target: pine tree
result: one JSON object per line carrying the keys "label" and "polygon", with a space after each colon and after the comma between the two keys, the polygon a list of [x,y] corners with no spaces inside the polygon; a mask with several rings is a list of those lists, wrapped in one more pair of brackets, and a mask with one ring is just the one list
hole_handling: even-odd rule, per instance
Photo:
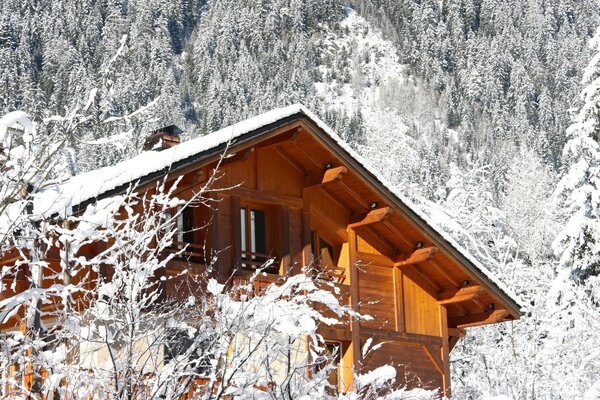
{"label": "pine tree", "polygon": [[596,53],[584,71],[583,83],[584,87],[581,93],[583,104],[567,132],[568,140],[563,152],[564,164],[568,167],[565,174],[559,183],[556,195],[561,209],[565,212],[566,226],[558,235],[554,244],[555,251],[560,258],[560,265],[575,272],[583,279],[590,275],[600,275],[600,147],[598,143],[600,136],[600,28],[590,42],[590,46]]}

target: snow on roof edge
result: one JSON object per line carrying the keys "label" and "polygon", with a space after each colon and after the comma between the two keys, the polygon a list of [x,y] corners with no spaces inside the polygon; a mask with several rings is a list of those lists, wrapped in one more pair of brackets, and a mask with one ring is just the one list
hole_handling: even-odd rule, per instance
{"label": "snow on roof edge", "polygon": [[39,192],[34,202],[34,212],[44,216],[49,216],[57,213],[68,214],[73,207],[100,196],[105,193],[162,170],[171,168],[175,163],[227,143],[243,135],[297,114],[303,114],[322,130],[341,148],[367,171],[385,188],[429,227],[477,269],[501,292],[516,304],[521,313],[523,302],[503,284],[498,278],[457,242],[447,232],[432,221],[412,202],[408,199],[361,156],[357,153],[322,120],[300,103],[289,106],[269,111],[205,135],[187,141],[179,145],[160,151],[145,151],[134,157],[109,166],[77,175],[62,183],[54,185]]}

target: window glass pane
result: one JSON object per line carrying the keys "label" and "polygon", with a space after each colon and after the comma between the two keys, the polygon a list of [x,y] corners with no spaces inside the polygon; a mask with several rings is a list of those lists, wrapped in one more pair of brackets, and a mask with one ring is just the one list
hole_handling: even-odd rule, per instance
{"label": "window glass pane", "polygon": [[183,235],[183,241],[187,243],[195,243],[194,236],[194,209],[190,207],[185,207],[182,213]]}
{"label": "window glass pane", "polygon": [[266,228],[265,213],[263,210],[259,210],[251,209],[251,251],[258,253],[267,253],[266,238]]}
{"label": "window glass pane", "polygon": [[240,238],[242,257],[245,258],[245,253],[247,249],[246,227],[246,208],[241,208],[240,211],[240,232],[241,238]]}
{"label": "window glass pane", "polygon": [[[179,212],[177,215],[177,242],[183,242],[184,223],[183,222],[183,213]],[[183,246],[180,244],[178,244],[177,248],[182,250]],[[180,208],[178,208],[178,211],[180,211]]]}

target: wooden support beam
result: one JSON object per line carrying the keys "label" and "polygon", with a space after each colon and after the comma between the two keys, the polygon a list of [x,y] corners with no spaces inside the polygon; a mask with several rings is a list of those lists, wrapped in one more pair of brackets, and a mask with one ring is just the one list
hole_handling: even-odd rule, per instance
{"label": "wooden support beam", "polygon": [[431,247],[427,247],[415,250],[406,260],[398,261],[393,264],[398,267],[416,264],[422,262],[428,261],[437,253],[438,249],[434,246],[429,246]]}
{"label": "wooden support beam", "polygon": [[451,383],[450,374],[450,362],[449,355],[450,351],[449,340],[448,326],[447,317],[447,311],[446,307],[442,305],[438,305],[439,313],[440,334],[442,338],[442,345],[439,353],[441,357],[443,371],[442,376],[443,386],[442,384],[443,393],[442,393],[445,397],[449,398],[451,397],[450,392]]}
{"label": "wooden support beam", "polygon": [[[353,310],[359,313],[359,277],[357,269],[357,239],[356,232],[352,229],[348,229],[349,260],[350,280],[350,303]],[[354,366],[354,370],[360,372],[362,368],[361,343],[360,342],[361,329],[360,324],[357,318],[351,317],[350,321],[351,327],[353,366]]]}
{"label": "wooden support beam", "polygon": [[438,298],[438,304],[443,305],[447,304],[464,302],[474,300],[483,292],[483,288],[479,285],[474,285],[465,287],[455,290],[446,291],[439,293]]}
{"label": "wooden support beam", "polygon": [[298,141],[294,141],[293,144],[296,149],[306,158],[317,168],[322,170],[324,166],[325,165],[323,165],[317,161],[298,144]]}
{"label": "wooden support beam", "polygon": [[393,225],[389,218],[388,220],[383,221],[383,223],[387,229],[391,231],[395,238],[399,239],[402,243],[404,247],[408,249],[412,249],[415,247],[415,243],[414,243],[407,239],[403,233],[397,228]]}
{"label": "wooden support beam", "polygon": [[314,185],[305,187],[305,190],[312,190],[318,188],[323,188],[323,189],[329,185],[342,180],[344,176],[348,173],[347,167],[343,166],[331,168],[325,171],[320,179],[320,182]]}
{"label": "wooden support beam", "polygon": [[231,196],[231,208],[230,212],[231,218],[231,241],[233,253],[232,258],[234,270],[235,269],[241,268],[242,257],[241,252],[241,221],[240,208],[241,210],[240,199],[238,196]]}
{"label": "wooden support beam", "polygon": [[291,272],[292,265],[290,251],[291,244],[290,246],[289,211],[289,207],[283,205],[280,209],[280,216],[279,220],[280,224],[280,236],[281,244],[280,242],[281,255],[282,269],[283,275],[290,276]]}
{"label": "wooden support beam", "polygon": [[285,143],[295,143],[301,132],[303,128],[300,126],[296,126],[298,127],[293,128],[287,132],[283,133],[264,142],[259,145],[260,148],[265,149],[271,148],[273,147],[277,147]]}
{"label": "wooden support beam", "polygon": [[388,330],[371,328],[361,327],[361,338],[365,340],[369,338],[385,340],[392,340],[401,342],[407,345],[411,344],[419,347],[427,344],[436,347],[442,346],[442,337],[402,332],[397,332],[393,330]]}
{"label": "wooden support beam", "polygon": [[354,190],[341,180],[337,180],[337,185],[345,190],[361,207],[368,210],[370,207],[370,202],[369,200],[365,200],[362,196],[358,195]]}
{"label": "wooden support beam", "polygon": [[342,225],[338,225],[337,221],[334,219],[327,213],[323,211],[318,207],[314,205],[311,205],[309,210],[309,203],[305,201],[306,205],[303,210],[307,216],[307,221],[309,222],[308,231],[309,239],[310,237],[311,225],[318,230],[329,231],[330,233],[335,235],[339,242],[344,243],[348,241],[348,235],[346,227]]}
{"label": "wooden support beam", "polygon": [[338,167],[330,168],[324,172],[321,184],[326,184],[335,182],[340,180],[348,173],[348,169],[344,166],[340,166]]}
{"label": "wooden support beam", "polygon": [[[446,280],[452,284],[452,286],[457,287],[457,288],[462,286],[460,281],[450,275],[446,269],[433,260],[428,260],[427,265],[431,266],[436,272],[443,276]],[[459,309],[462,313],[466,314],[466,310],[457,302],[454,306]]]}
{"label": "wooden support beam", "polygon": [[402,271],[399,267],[393,267],[394,291],[394,299],[396,327],[396,331],[404,333],[405,331],[404,306],[403,280]]}
{"label": "wooden support beam", "polygon": [[452,350],[456,345],[459,342],[460,338],[459,336],[450,336],[449,339],[449,352],[453,351]]}
{"label": "wooden support beam", "polygon": [[463,329],[457,328],[453,328],[449,327],[448,329],[447,327],[448,332],[448,336],[454,337],[458,337],[460,338],[466,336],[466,331]]}
{"label": "wooden support beam", "polygon": [[359,227],[373,224],[384,221],[391,214],[392,210],[390,207],[384,207],[382,208],[376,209],[369,212],[359,221],[349,224],[349,227],[354,229]]}
{"label": "wooden support beam", "polygon": [[441,289],[437,284],[433,281],[416,265],[409,265],[402,268],[404,275],[410,279],[414,281],[423,289],[433,297],[435,298]]}
{"label": "wooden support beam", "polygon": [[[360,235],[362,239],[363,239],[372,246],[376,248],[377,250],[388,258],[393,258],[397,251],[397,248],[391,243],[387,239],[387,238],[375,231],[371,225],[365,225],[360,228]],[[352,229],[350,225],[348,229]]]}
{"label": "wooden support beam", "polygon": [[482,325],[500,322],[504,319],[509,315],[508,311],[504,309],[499,309],[497,310],[480,313],[460,316],[456,316],[449,318],[449,326],[460,328]]}
{"label": "wooden support beam", "polygon": [[424,343],[423,348],[425,352],[430,359],[432,363],[442,378],[443,381],[444,379],[445,373],[444,368],[444,364],[437,351],[429,344],[425,344]]}

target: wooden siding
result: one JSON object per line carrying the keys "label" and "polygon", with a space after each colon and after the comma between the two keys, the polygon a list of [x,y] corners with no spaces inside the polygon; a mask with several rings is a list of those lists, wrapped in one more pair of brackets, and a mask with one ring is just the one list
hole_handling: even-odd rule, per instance
{"label": "wooden siding", "polygon": [[427,354],[424,346],[408,344],[396,341],[386,342],[378,349],[369,354],[364,361],[364,370],[368,371],[374,369],[379,366],[387,364],[393,365],[397,371],[397,381],[401,384],[405,384],[408,388],[423,387],[431,389],[439,389],[442,385],[442,378]]}

